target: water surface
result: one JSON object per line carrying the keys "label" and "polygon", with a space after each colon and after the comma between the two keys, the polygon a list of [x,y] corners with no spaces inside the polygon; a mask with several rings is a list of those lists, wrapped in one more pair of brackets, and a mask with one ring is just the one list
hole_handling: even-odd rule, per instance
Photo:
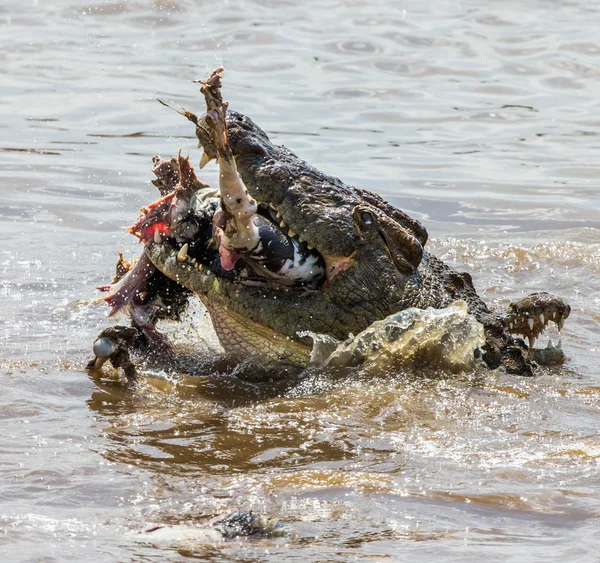
{"label": "water surface", "polygon": [[[396,561],[405,560],[518,561],[597,560],[599,515],[600,280],[600,117],[600,6],[591,1],[442,1],[428,2],[147,0],[118,2],[5,0],[0,7],[0,178],[0,296],[1,437],[0,542],[6,561],[228,561]],[[574,308],[562,338],[570,362],[528,380],[490,372],[461,374],[397,372],[373,380],[358,373],[341,382],[318,378],[273,399],[253,400],[230,378],[149,378],[134,394],[109,377],[93,381],[84,370],[94,336],[109,323],[102,308],[89,305],[96,285],[108,281],[119,248],[132,255],[138,248],[122,230],[156,194],[149,182],[152,155],[172,156],[180,149],[199,158],[190,124],[156,103],[158,97],[201,112],[195,80],[222,63],[226,67],[225,94],[232,108],[252,116],[273,138],[323,170],[380,194],[424,222],[432,237],[432,250],[457,268],[470,271],[483,297],[499,306],[540,288],[565,296]],[[135,544],[131,535],[156,522],[201,525],[207,518],[239,508],[252,508],[290,526],[284,537],[174,548]],[[209,166],[201,178],[214,184],[217,169]],[[198,319],[202,336],[211,338],[205,319]]]}

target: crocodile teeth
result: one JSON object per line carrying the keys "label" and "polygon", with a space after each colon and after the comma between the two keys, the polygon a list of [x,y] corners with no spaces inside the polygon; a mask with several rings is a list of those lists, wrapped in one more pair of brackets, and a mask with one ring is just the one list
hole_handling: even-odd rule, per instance
{"label": "crocodile teeth", "polygon": [[509,330],[512,330],[513,328],[513,324],[511,320],[508,324]]}
{"label": "crocodile teeth", "polygon": [[280,222],[280,226],[282,229],[286,227],[286,226],[283,220]]}
{"label": "crocodile teeth", "polygon": [[309,250],[313,250],[314,248],[311,244],[307,244],[308,251]]}
{"label": "crocodile teeth", "polygon": [[557,321],[556,322],[558,329],[559,333],[561,331],[564,325],[564,321],[565,322],[563,318],[561,318]]}
{"label": "crocodile teeth", "polygon": [[304,243],[306,241],[300,236],[298,236],[298,240],[300,243]]}
{"label": "crocodile teeth", "polygon": [[534,322],[533,318],[529,318],[528,320],[527,318],[528,327],[529,325],[530,330],[533,330]]}
{"label": "crocodile teeth", "polygon": [[543,314],[540,314],[539,316],[539,320],[542,326],[545,324],[545,318]]}
{"label": "crocodile teeth", "polygon": [[288,236],[292,238],[296,236],[296,233],[291,229],[289,229],[288,232]]}
{"label": "crocodile teeth", "polygon": [[563,349],[562,348],[562,339],[559,339],[558,343],[557,344],[557,348]]}
{"label": "crocodile teeth", "polygon": [[188,243],[185,243],[181,248],[177,254],[177,261],[180,262],[184,262],[187,260],[188,256],[188,251],[189,247]]}
{"label": "crocodile teeth", "polygon": [[282,215],[278,210],[276,213],[276,217],[279,221],[280,220],[282,219]]}
{"label": "crocodile teeth", "polygon": [[203,271],[203,266],[200,262],[197,267],[198,271],[201,272]]}
{"label": "crocodile teeth", "polygon": [[206,152],[203,152],[199,164],[199,168],[201,169],[205,167],[212,159]]}
{"label": "crocodile teeth", "polygon": [[161,244],[162,240],[160,233],[157,228],[154,232],[153,237],[154,243],[157,244]]}
{"label": "crocodile teeth", "polygon": [[530,350],[531,348],[532,350],[535,344],[535,340],[536,340],[534,336],[528,336]]}
{"label": "crocodile teeth", "polygon": [[547,346],[547,349],[551,349],[554,348],[554,347],[551,340],[549,339]]}

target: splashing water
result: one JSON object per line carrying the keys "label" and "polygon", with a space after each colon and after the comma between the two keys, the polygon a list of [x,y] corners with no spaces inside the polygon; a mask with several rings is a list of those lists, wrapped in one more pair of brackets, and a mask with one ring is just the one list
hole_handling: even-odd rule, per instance
{"label": "splashing water", "polygon": [[467,304],[463,301],[457,301],[443,309],[423,309],[411,308],[389,316],[384,320],[375,322],[356,336],[350,336],[345,342],[340,342],[330,336],[305,332],[299,335],[312,337],[314,345],[311,355],[311,364],[322,367],[344,367],[361,365],[368,371],[382,371],[401,366],[427,366],[449,370],[454,373],[475,367],[475,351],[484,341],[483,326],[467,311]]}

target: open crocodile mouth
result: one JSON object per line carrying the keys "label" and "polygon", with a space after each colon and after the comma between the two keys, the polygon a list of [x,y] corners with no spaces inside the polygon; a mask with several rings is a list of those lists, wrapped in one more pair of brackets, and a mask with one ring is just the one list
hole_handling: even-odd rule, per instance
{"label": "open crocodile mouth", "polygon": [[[121,260],[113,284],[102,288],[113,313],[125,308],[142,335],[152,338],[157,320],[164,318],[178,319],[191,292],[197,295],[207,308],[221,345],[242,359],[254,356],[305,365],[310,354],[310,340],[303,333],[325,334],[341,341],[392,314],[410,307],[444,308],[454,299],[465,299],[473,316],[486,328],[485,362],[493,368],[503,364],[510,373],[533,373],[525,343],[507,333],[528,337],[531,351],[539,334],[553,320],[560,330],[571,309],[560,297],[537,293],[514,304],[505,316],[489,311],[477,294],[469,274],[459,274],[423,249],[428,235],[420,223],[371,192],[345,185],[342,181],[322,173],[284,148],[272,144],[265,133],[247,117],[228,110],[220,95],[220,68],[202,83],[208,110],[201,119],[186,111],[180,112],[196,125],[196,134],[205,151],[199,167],[214,159],[219,161],[219,187],[214,189],[198,180],[188,158],[154,159],[154,183],[163,197],[146,207],[129,230],[145,245],[138,262],[130,265]],[[534,358],[538,363],[561,364],[565,356],[555,346]]]}
{"label": "open crocodile mouth", "polygon": [[[558,331],[560,333],[571,311],[570,305],[545,292],[538,292],[530,295],[510,305],[505,321],[508,333],[521,335],[528,339],[530,349],[534,349],[536,341],[551,323],[555,324]],[[548,351],[555,347],[560,349],[562,345],[560,338],[555,345],[549,337],[547,347]]]}
{"label": "open crocodile mouth", "polygon": [[[192,212],[185,221],[195,222],[200,230],[193,239],[178,235],[165,223],[158,223],[147,243],[153,246],[153,256],[160,256],[163,262],[170,258],[181,266],[185,265],[190,273],[195,271],[204,276],[213,275],[218,278],[249,286],[267,286],[280,285],[288,289],[319,289],[324,281],[324,260],[321,254],[312,246],[285,224],[280,214],[271,206],[259,202],[257,216],[269,223],[267,228],[278,233],[279,243],[284,247],[257,261],[239,259],[231,269],[224,267],[218,248],[218,239],[212,233],[215,227],[214,222],[203,223],[211,217],[206,213],[201,220]],[[305,273],[312,275],[304,276],[302,267],[310,257],[312,261]],[[294,267],[299,270],[295,276],[286,277],[282,274],[293,272]],[[293,255],[296,248],[301,251],[300,257]],[[266,246],[269,242],[261,241],[262,247]]]}
{"label": "open crocodile mouth", "polygon": [[[161,262],[166,262],[169,258],[181,266],[185,265],[190,279],[197,272],[204,277],[211,274],[218,278],[246,285],[276,285],[291,289],[319,289],[325,281],[325,259],[302,235],[297,233],[285,222],[281,213],[271,205],[258,202],[254,220],[257,225],[260,236],[257,246],[237,256],[233,265],[229,255],[226,260],[219,248],[219,239],[223,221],[218,192],[203,184],[197,180],[187,158],[179,157],[166,162],[155,159],[154,171],[159,179],[154,182],[166,196],[142,210],[143,214],[128,230],[152,249],[152,255]],[[164,185],[164,167],[169,168],[170,185]]]}
{"label": "open crocodile mouth", "polygon": [[294,232],[274,206],[258,202],[255,219],[261,236],[257,247],[243,256],[231,267],[223,262],[223,256],[219,253],[220,203],[218,191],[202,183],[196,178],[188,159],[180,156],[169,161],[154,160],[155,184],[164,196],[141,210],[142,214],[129,229],[145,246],[138,261],[133,266],[120,261],[114,284],[102,288],[105,292],[104,298],[112,307],[111,315],[125,309],[136,325],[153,334],[156,321],[161,318],[179,319],[190,292],[196,293],[209,311],[220,338],[230,351],[239,351],[239,356],[256,355],[268,348],[271,359],[304,364],[310,351],[306,343],[295,341],[295,333],[282,334],[266,326],[250,313],[243,315],[224,305],[223,293],[234,295],[239,300],[242,292],[262,292],[260,297],[285,292],[302,296],[320,290],[326,282],[324,257],[300,235]]}

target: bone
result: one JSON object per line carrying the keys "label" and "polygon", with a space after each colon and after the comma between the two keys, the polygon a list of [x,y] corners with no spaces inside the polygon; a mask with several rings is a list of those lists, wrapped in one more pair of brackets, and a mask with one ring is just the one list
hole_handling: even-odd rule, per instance
{"label": "bone", "polygon": [[201,91],[205,97],[207,108],[207,121],[211,129],[217,151],[220,171],[219,185],[222,209],[226,215],[226,223],[221,240],[221,246],[230,252],[243,251],[249,251],[255,248],[259,241],[259,230],[253,219],[257,209],[257,203],[249,194],[247,189],[238,173],[235,161],[228,140],[226,120],[227,103],[222,100],[221,91],[221,74],[224,68],[219,68],[212,72],[208,79],[204,82]]}

